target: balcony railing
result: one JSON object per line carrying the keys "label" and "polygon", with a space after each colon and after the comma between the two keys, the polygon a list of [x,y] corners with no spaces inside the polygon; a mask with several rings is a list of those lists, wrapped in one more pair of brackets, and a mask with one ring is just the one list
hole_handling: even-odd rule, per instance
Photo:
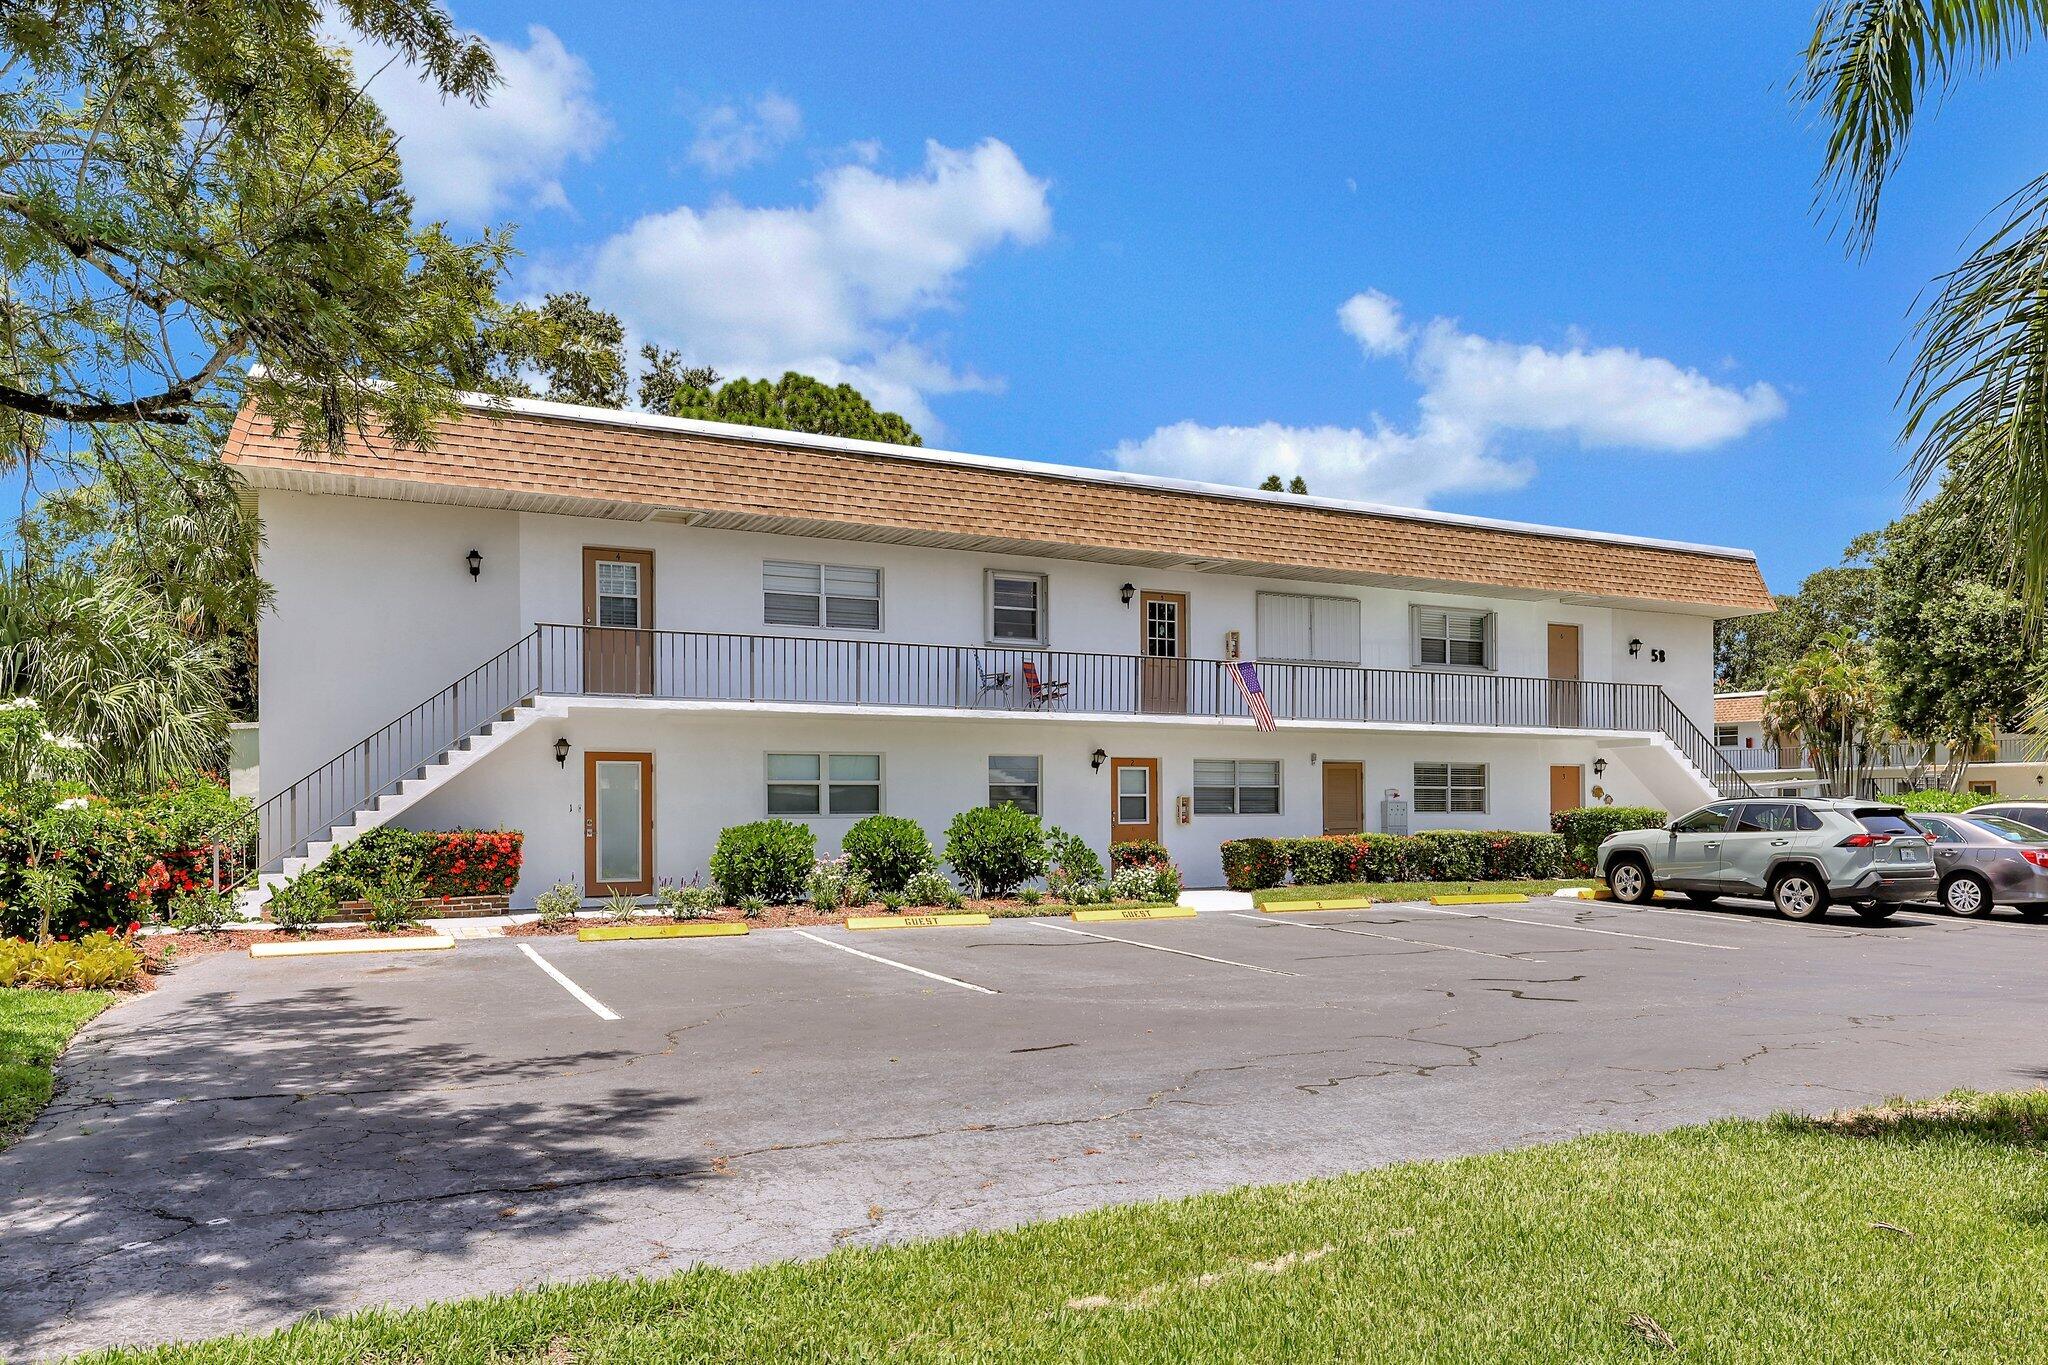
{"label": "balcony railing", "polygon": [[[542,625],[497,656],[263,802],[250,816],[213,837],[216,885],[231,885],[254,873],[274,871],[522,702],[541,695],[987,712],[991,714],[1099,714],[1248,720],[1248,705],[1226,662],[1010,648],[981,648],[860,640]],[[1740,773],[1657,685],[1329,665],[1261,663],[1257,674],[1276,720],[1646,732],[1665,734],[1725,796],[1754,794]]]}

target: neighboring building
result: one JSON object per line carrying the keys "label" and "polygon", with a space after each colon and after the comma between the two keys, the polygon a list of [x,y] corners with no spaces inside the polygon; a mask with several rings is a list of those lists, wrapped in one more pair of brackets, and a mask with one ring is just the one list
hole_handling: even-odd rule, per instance
{"label": "neighboring building", "polygon": [[[1219,843],[1233,837],[1408,828],[1546,828],[1552,809],[1603,800],[1681,808],[1748,787],[1711,744],[1713,621],[1771,609],[1751,553],[539,402],[470,406],[425,452],[360,440],[340,457],[308,452],[242,413],[223,453],[253,493],[264,527],[262,572],[276,592],[261,629],[261,845],[266,869],[293,872],[370,825],[518,827],[528,852],[517,904],[564,877],[591,888],[701,877],[721,827],[774,814],[809,823],[830,852],[853,820],[875,809],[919,819],[937,841],[960,808],[1011,799],[1104,849],[1113,839],[1160,837],[1196,886],[1220,882]],[[1278,730],[1259,730],[1224,659],[1253,659]]]}
{"label": "neighboring building", "polygon": [[[1767,734],[1763,721],[1763,691],[1720,692],[1715,695],[1714,741],[1722,756],[1754,785],[1774,795],[1813,793],[1820,787],[1815,772],[1795,743],[1782,743]],[[1999,734],[1995,743],[1978,750],[1964,771],[1964,790],[2010,797],[2041,797],[2048,794],[2048,756],[2039,737],[2021,734]],[[1934,785],[1947,763],[1947,746],[1938,746],[1931,757],[1918,744],[1886,744],[1866,784],[1865,796],[1890,795]]]}

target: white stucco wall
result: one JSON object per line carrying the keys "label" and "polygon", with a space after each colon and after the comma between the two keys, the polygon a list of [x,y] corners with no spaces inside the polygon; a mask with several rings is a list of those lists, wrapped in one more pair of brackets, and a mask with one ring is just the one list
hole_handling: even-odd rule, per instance
{"label": "white stucco wall", "polygon": [[[1276,733],[1188,724],[1095,724],[1022,718],[989,721],[675,712],[590,706],[529,730],[401,817],[409,828],[514,827],[526,833],[526,867],[514,903],[523,906],[555,880],[583,881],[584,754],[593,751],[647,752],[654,760],[656,876],[682,881],[704,876],[717,833],[725,826],[766,817],[765,755],[770,752],[857,752],[883,755],[883,810],[919,820],[938,849],[954,813],[987,802],[987,758],[997,754],[1037,754],[1041,759],[1043,817],[1107,850],[1110,814],[1109,767],[1091,769],[1090,753],[1159,759],[1161,835],[1192,886],[1221,884],[1219,845],[1227,838],[1321,834],[1321,761],[1363,761],[1369,829],[1380,830],[1380,799],[1390,786],[1409,798],[1413,764],[1419,761],[1487,762],[1490,809],[1483,815],[1413,814],[1410,828],[1548,829],[1550,764],[1590,765],[1602,752],[1594,740],[1566,737],[1453,736],[1288,730]],[[1194,759],[1276,758],[1282,760],[1282,810],[1277,816],[1193,816],[1187,825],[1174,824],[1175,797],[1191,794]],[[1654,804],[1621,763],[1612,763],[1601,781],[1619,804]],[[821,852],[831,854],[854,817],[813,817]],[[553,746],[562,737],[573,745],[566,765],[557,766]]]}
{"label": "white stucco wall", "polygon": [[[518,640],[537,622],[574,624],[581,620],[582,552],[588,546],[651,550],[655,556],[653,625],[660,629],[826,636],[975,646],[984,643],[985,569],[1016,568],[1047,574],[1050,649],[1123,654],[1139,651],[1140,611],[1119,601],[1120,585],[1188,594],[1187,649],[1194,658],[1221,657],[1225,631],[1240,631],[1247,656],[1257,657],[1256,598],[1262,590],[1351,597],[1361,602],[1363,666],[1406,670],[1412,664],[1410,609],[1420,603],[1491,609],[1497,613],[1497,672],[1540,677],[1547,671],[1547,624],[1568,622],[1580,626],[1584,678],[1660,684],[1703,730],[1711,731],[1712,626],[1706,618],[1464,593],[1331,585],[701,529],[678,525],[491,511],[386,500],[265,492],[258,503],[265,530],[263,572],[277,592],[261,638],[262,784],[272,795]],[[883,630],[877,634],[763,628],[760,574],[764,558],[879,567],[883,577]],[[472,581],[463,558],[473,547],[483,555],[482,578]],[[1635,657],[1626,652],[1632,637],[1645,644]]]}

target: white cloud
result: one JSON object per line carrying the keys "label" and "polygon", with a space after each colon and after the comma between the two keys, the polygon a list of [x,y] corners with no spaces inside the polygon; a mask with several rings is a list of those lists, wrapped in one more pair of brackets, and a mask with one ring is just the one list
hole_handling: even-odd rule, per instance
{"label": "white cloud", "polygon": [[416,75],[396,53],[346,33],[336,35],[351,49],[357,71],[401,139],[399,151],[408,185],[423,215],[480,224],[510,206],[568,207],[559,176],[571,159],[588,160],[608,138],[611,128],[594,99],[591,69],[544,26],[529,26],[526,47],[488,39],[501,77],[484,106],[449,99]]}
{"label": "white cloud", "polygon": [[919,425],[931,424],[927,395],[988,386],[988,381],[952,370],[909,333],[918,316],[955,304],[960,278],[974,263],[1005,244],[1037,244],[1051,232],[1046,181],[1030,175],[1008,145],[989,139],[968,150],[928,142],[922,170],[894,177],[857,163],[835,166],[818,178],[815,202],[799,207],[751,207],[727,200],[645,216],[603,242],[572,280],[619,311],[637,336],[680,348],[691,363],[709,364],[728,374],[774,376],[790,368],[854,384]]}
{"label": "white cloud", "polygon": [[771,157],[796,136],[802,125],[801,111],[794,102],[772,91],[761,95],[746,108],[730,103],[707,109],[697,119],[697,133],[688,151],[690,159],[712,175],[727,175]]}
{"label": "white cloud", "polygon": [[1583,447],[1689,451],[1721,445],[1783,415],[1786,402],[1768,383],[1732,389],[1665,359],[1620,347],[1593,348],[1576,338],[1562,351],[1464,333],[1452,320],[1437,317],[1418,333],[1404,323],[1397,300],[1366,290],[1339,306],[1339,323],[1369,357],[1406,356],[1408,372],[1420,389],[1413,427],[1401,428],[1376,417],[1371,429],[1331,426],[1304,428],[1276,425],[1207,427],[1186,421],[1159,428],[1142,440],[1121,442],[1109,455],[1119,469],[1252,486],[1271,473],[1303,476],[1313,493],[1419,507],[1447,494],[1518,489],[1535,476],[1534,462],[1502,453],[1502,436],[1519,432],[1569,437]]}
{"label": "white cloud", "polygon": [[1403,322],[1398,302],[1380,291],[1368,290],[1350,297],[1338,310],[1340,325],[1371,355],[1391,355],[1404,351],[1411,337]]}

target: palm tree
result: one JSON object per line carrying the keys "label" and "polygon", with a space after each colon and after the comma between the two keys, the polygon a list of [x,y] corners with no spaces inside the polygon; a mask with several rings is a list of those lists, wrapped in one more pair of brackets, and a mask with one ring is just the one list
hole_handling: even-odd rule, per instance
{"label": "palm tree", "polygon": [[1763,719],[1767,732],[1791,738],[1798,744],[1830,795],[1854,797],[1861,794],[1883,737],[1884,692],[1870,645],[1844,632],[1828,634],[1808,654],[1769,672],[1763,702]]}
{"label": "palm tree", "polygon": [[36,570],[0,563],[0,699],[24,696],[36,698],[53,728],[82,742],[89,753],[91,777],[104,790],[144,790],[172,778],[222,766],[229,713],[224,695],[231,660],[222,642],[192,639],[160,596],[118,574],[91,574],[72,564]]}
{"label": "palm tree", "polygon": [[[2028,607],[2039,614],[2048,590],[2048,175],[2022,186],[1998,209],[1998,223],[1961,266],[1946,275],[1916,325],[1918,352],[1904,395],[1915,493],[1950,470],[1990,494],[2020,551],[2020,576]],[[1904,154],[1915,117],[1959,78],[2014,57],[2048,29],[2048,0],[1827,0],[1807,53],[1804,97],[1822,111],[1830,132],[1820,184],[1822,199],[1844,203],[1846,235],[1852,250],[1867,250],[1876,227],[1882,190]]]}

